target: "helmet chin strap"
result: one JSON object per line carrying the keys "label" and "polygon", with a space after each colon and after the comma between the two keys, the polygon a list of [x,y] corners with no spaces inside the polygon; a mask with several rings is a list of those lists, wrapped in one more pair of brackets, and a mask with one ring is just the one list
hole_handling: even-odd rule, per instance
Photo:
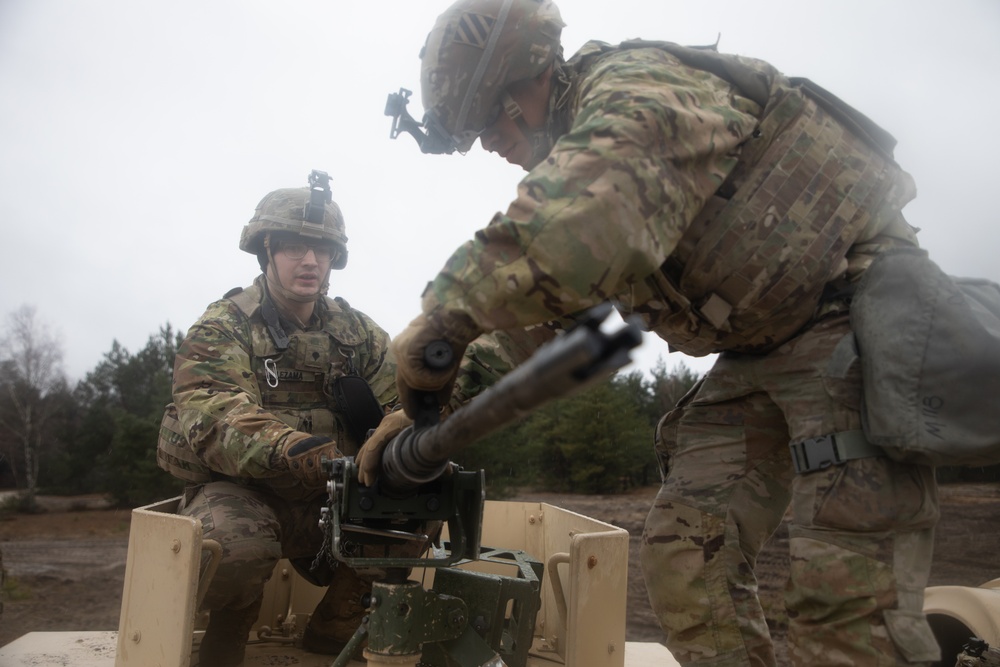
{"label": "helmet chin strap", "polygon": [[520,106],[506,90],[501,95],[501,101],[504,112],[516,125],[532,147],[530,162],[522,167],[526,170],[530,170],[544,159],[551,147],[551,143],[548,138],[547,125],[539,128],[531,128],[526,121]]}
{"label": "helmet chin strap", "polygon": [[501,95],[501,101],[504,112],[513,121],[532,147],[532,153],[529,163],[524,166],[525,170],[529,170],[535,167],[548,155],[555,143],[555,120],[557,113],[565,104],[568,98],[569,83],[561,66],[561,59],[557,57],[553,64],[550,79],[552,83],[546,111],[545,122],[539,128],[531,128],[525,120],[521,107],[506,90]]}

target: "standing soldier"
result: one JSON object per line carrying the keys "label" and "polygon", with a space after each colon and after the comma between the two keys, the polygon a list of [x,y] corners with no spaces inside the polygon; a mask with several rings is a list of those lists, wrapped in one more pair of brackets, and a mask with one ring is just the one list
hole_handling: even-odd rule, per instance
{"label": "standing soldier", "polygon": [[[912,180],[892,159],[893,138],[857,111],[809,81],[788,78],[763,61],[665,42],[588,43],[569,60],[562,59],[560,14],[551,0],[460,0],[438,18],[422,51],[421,84],[426,134],[409,124],[424,152],[466,152],[478,137],[483,147],[528,171],[511,206],[454,253],[423,294],[422,313],[394,340],[400,400],[412,416],[415,390],[435,393],[442,403],[491,381],[475,342],[461,368],[432,369],[423,362],[427,343],[444,339],[460,354],[483,332],[500,332],[502,342],[515,343],[524,327],[532,337],[602,301],[612,300],[623,315],[636,314],[674,349],[696,356],[720,353],[712,371],[659,423],[654,443],[665,479],[646,521],[641,555],[648,592],[672,653],[685,665],[773,665],[776,661],[753,571],[759,553],[790,507],[791,572],[786,594],[791,659],[798,665],[920,664],[937,659],[938,648],[921,611],[938,511],[933,468],[890,460],[862,434],[860,365],[850,351],[849,295],[875,258],[890,249],[918,245],[900,210],[916,193]],[[361,480],[376,476],[380,451],[394,430],[386,424],[358,455]],[[494,354],[490,359],[517,360],[522,354]]]}
{"label": "standing soldier", "polygon": [[321,460],[354,454],[396,399],[393,363],[385,330],[341,298],[326,298],[331,270],[344,268],[348,259],[342,211],[332,200],[326,173],[313,171],[309,188],[275,190],[263,198],[242,233],[239,249],[257,256],[262,273],[249,288],[233,290],[212,304],[188,332],[177,353],[173,381],[173,403],[166,408],[157,455],[160,466],[187,482],[179,513],[201,520],[204,538],[219,541],[224,553],[202,604],[211,614],[200,648],[200,664],[213,667],[242,665],[247,639],[261,606],[263,587],[279,559],[288,557],[299,573],[315,585],[330,586],[307,625],[302,642],[308,651],[338,654],[361,622],[370,583],[346,566],[334,567],[318,554],[324,544],[318,521],[327,498]]}

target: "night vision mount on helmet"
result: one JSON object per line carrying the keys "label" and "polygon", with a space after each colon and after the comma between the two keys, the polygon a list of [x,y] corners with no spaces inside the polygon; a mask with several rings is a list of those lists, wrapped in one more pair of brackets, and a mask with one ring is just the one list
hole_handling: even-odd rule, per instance
{"label": "night vision mount on helmet", "polygon": [[289,233],[308,239],[331,242],[336,246],[337,252],[333,257],[332,269],[343,269],[347,262],[347,239],[343,217],[340,208],[332,199],[328,173],[314,169],[309,176],[309,188],[288,188],[276,190],[266,195],[258,204],[254,216],[243,228],[239,245],[240,249],[259,256],[264,250],[264,239],[270,233]]}

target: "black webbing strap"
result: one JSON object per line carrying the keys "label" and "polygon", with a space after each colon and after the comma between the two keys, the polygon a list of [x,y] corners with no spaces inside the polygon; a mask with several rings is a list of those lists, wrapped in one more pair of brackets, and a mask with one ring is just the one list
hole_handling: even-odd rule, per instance
{"label": "black webbing strap", "polygon": [[277,310],[271,301],[269,297],[265,294],[261,304],[261,314],[268,328],[276,347],[279,351],[283,351],[288,348],[289,338],[282,327]]}
{"label": "black webbing strap", "polygon": [[796,472],[800,474],[824,469],[832,465],[840,465],[849,460],[869,457],[884,456],[883,450],[867,441],[862,430],[853,430],[825,435],[789,444]]}

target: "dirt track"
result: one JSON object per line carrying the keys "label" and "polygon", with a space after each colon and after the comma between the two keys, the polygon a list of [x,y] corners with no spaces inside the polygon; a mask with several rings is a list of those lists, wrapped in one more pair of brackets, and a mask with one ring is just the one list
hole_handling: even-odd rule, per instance
{"label": "dirt track", "polygon": [[[0,647],[27,632],[43,630],[117,630],[128,534],[129,513],[121,510],[54,511],[34,516],[16,515],[0,522],[0,545],[9,580],[3,595],[4,608],[0,630]],[[996,529],[1000,508],[1000,486],[994,484],[942,486],[942,520],[939,526],[931,585],[949,584],[975,586],[1000,575],[1000,532]],[[638,538],[655,489],[649,488],[624,496],[585,496],[541,493],[523,494],[516,499],[542,501],[594,517],[629,530],[631,537],[628,603],[627,639],[637,641],[661,641],[662,634],[649,606],[638,562]],[[780,641],[784,634],[781,593],[787,568],[787,531],[781,527],[757,562],[762,601],[774,617],[772,625],[781,661],[785,665]]]}

